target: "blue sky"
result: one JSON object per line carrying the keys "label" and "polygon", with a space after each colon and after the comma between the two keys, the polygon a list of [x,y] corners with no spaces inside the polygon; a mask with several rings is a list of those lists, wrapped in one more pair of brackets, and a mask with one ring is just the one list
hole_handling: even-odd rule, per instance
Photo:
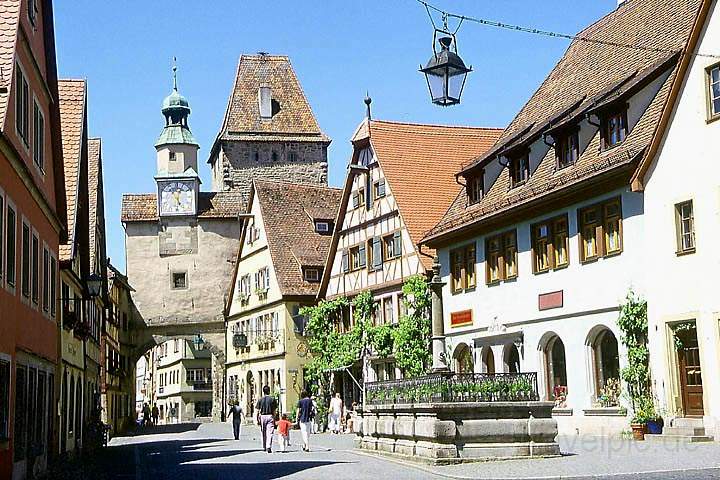
{"label": "blue sky", "polygon": [[[371,94],[373,118],[414,122],[505,127],[542,81],[568,46],[568,41],[506,31],[466,22],[458,34],[459,53],[475,71],[469,75],[461,105],[445,109],[431,105],[424,78],[416,69],[431,56],[432,28],[424,8],[414,0],[366,0],[362,1],[318,0],[175,0],[125,0],[121,2],[90,0],[56,0],[54,7],[58,67],[61,78],[86,78],[89,85],[89,135],[103,137],[103,149],[108,251],[114,265],[124,270],[124,234],[119,218],[121,193],[155,192],[155,141],[162,128],[161,101],[171,90],[171,57],[177,56],[179,89],[189,100],[192,110],[189,124],[200,145],[199,164],[204,190],[210,190],[209,170],[205,162],[221,123],[240,54],[262,51],[289,55],[322,130],[334,140],[329,151],[330,184],[340,186],[351,149],[348,139],[365,114],[363,100],[366,90]],[[435,5],[451,12],[573,34],[615,8],[617,0],[496,0],[488,3],[475,0],[433,0]]]}

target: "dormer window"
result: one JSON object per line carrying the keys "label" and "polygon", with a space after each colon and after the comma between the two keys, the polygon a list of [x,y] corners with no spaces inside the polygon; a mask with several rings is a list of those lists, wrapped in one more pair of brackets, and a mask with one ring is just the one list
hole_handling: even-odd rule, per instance
{"label": "dormer window", "polygon": [[320,280],[320,269],[316,268],[305,268],[303,274],[304,272],[304,277],[305,281],[310,282],[319,282]]}
{"label": "dormer window", "polygon": [[478,202],[482,199],[483,195],[483,175],[481,174],[471,176],[467,177],[466,190],[469,204],[473,204]]}
{"label": "dormer window", "polygon": [[315,231],[318,233],[322,234],[326,234],[330,232],[330,222],[326,221],[322,221],[316,220],[315,223]]}
{"label": "dormer window", "polygon": [[509,164],[511,189],[526,183],[530,176],[529,167],[529,157],[528,153],[524,153],[524,154],[511,158]]}
{"label": "dormer window", "polygon": [[627,135],[628,128],[627,125],[627,113],[625,108],[613,111],[605,117],[602,123],[602,139],[603,149],[608,149],[620,144],[624,141]]}
{"label": "dormer window", "polygon": [[579,150],[578,131],[571,131],[573,132],[568,132],[559,136],[559,138],[556,142],[557,168],[560,169],[573,165],[579,159]]}

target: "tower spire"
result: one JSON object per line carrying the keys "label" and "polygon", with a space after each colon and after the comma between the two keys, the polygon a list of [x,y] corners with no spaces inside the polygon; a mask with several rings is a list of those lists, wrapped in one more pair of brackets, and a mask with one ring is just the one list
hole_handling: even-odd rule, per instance
{"label": "tower spire", "polygon": [[173,58],[173,65],[172,69],[173,73],[173,90],[176,91],[178,90],[177,85],[177,60],[175,56]]}

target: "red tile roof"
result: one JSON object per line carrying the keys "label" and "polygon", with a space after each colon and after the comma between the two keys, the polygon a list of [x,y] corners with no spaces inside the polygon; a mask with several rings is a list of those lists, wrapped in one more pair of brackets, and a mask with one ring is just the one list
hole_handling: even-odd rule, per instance
{"label": "red tile roof", "polygon": [[5,0],[0,3],[0,71],[2,74],[0,80],[7,89],[7,93],[0,93],[0,126],[5,124],[5,115],[7,111],[9,96],[15,63],[14,62],[15,52],[17,41],[17,33],[19,21],[20,0]]}
{"label": "red tile roof", "polygon": [[252,198],[259,203],[274,270],[283,295],[316,295],[321,284],[304,281],[302,267],[314,267],[320,270],[320,275],[330,247],[332,236],[328,234],[322,235],[316,232],[314,220],[332,220],[336,218],[342,193],[340,189],[317,185],[282,182],[254,179]]}
{"label": "red tile roof", "polygon": [[[238,64],[235,82],[230,96],[219,138],[232,140],[243,139],[278,141],[278,137],[290,141],[330,141],[320,129],[305,95],[287,56],[275,55],[242,55]],[[271,97],[278,109],[270,119],[261,119],[259,110],[258,91],[261,86],[268,86],[271,90]]]}
{"label": "red tile roof", "polygon": [[552,147],[525,185],[510,189],[508,172],[503,172],[480,201],[469,206],[465,190],[460,191],[447,213],[427,234],[423,241],[434,245],[442,237],[480,223],[516,207],[529,204],[541,197],[578,184],[594,177],[632,168],[646,151],[655,134],[673,82],[678,72],[676,53],[685,48],[703,0],[630,0],[577,35],[585,38],[626,44],[651,46],[661,51],[649,51],[575,40],[544,82],[517,115],[493,148],[464,167],[465,172],[478,168],[503,150],[537,141],[540,136],[558,123],[579,121],[587,110],[630,93],[648,79],[655,79],[664,73],[668,75],[662,86],[623,143],[607,152],[600,152],[600,136],[598,132],[573,166],[555,172],[555,153]]}
{"label": "red tile roof", "polygon": [[64,79],[58,81],[60,115],[63,156],[65,176],[65,188],[67,211],[68,243],[59,246],[59,259],[63,261],[70,260],[74,254],[73,249],[76,236],[76,219],[77,205],[81,181],[80,177],[86,107],[86,85],[84,80],[68,80]]}
{"label": "red tile roof", "polygon": [[[244,212],[245,204],[241,192],[199,192],[198,199],[198,218],[233,218]],[[155,221],[159,219],[157,211],[157,194],[124,194],[122,198],[121,217],[121,222],[140,222]]]}
{"label": "red tile roof", "polygon": [[88,140],[88,183],[89,205],[89,241],[90,263],[90,272],[94,271],[96,256],[96,235],[98,215],[103,215],[103,212],[98,212],[98,208],[103,208],[103,202],[101,202],[102,188],[102,160],[101,156],[102,146],[102,142],[100,138],[92,138]]}
{"label": "red tile roof", "polygon": [[[503,129],[474,127],[429,125],[371,120],[368,125],[359,127],[355,140],[361,138],[364,132],[368,132],[372,147],[412,239],[416,245],[426,232],[440,220],[462,187],[456,181],[455,174],[463,163],[481,154],[491,147],[502,133]],[[427,269],[431,264],[431,258],[422,257]]]}

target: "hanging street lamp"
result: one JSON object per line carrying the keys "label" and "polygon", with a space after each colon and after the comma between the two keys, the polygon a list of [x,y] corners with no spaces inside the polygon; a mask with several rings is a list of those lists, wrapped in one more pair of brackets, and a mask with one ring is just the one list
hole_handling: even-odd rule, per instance
{"label": "hanging street lamp", "polygon": [[205,342],[203,338],[200,334],[197,334],[193,342],[195,347],[195,349],[199,351],[204,349]]}
{"label": "hanging street lamp", "polygon": [[93,298],[97,298],[100,294],[102,286],[102,277],[96,273],[92,273],[86,280],[89,295]]}
{"label": "hanging street lamp", "polygon": [[[455,35],[445,30],[435,29],[433,47],[434,51],[433,55],[424,67],[421,66],[420,71],[425,74],[432,101],[435,105],[448,106],[459,104],[468,72],[472,72],[472,67],[467,67],[457,52],[457,42]],[[439,53],[435,46],[436,38],[440,46]],[[438,32],[445,35],[437,39]]]}

